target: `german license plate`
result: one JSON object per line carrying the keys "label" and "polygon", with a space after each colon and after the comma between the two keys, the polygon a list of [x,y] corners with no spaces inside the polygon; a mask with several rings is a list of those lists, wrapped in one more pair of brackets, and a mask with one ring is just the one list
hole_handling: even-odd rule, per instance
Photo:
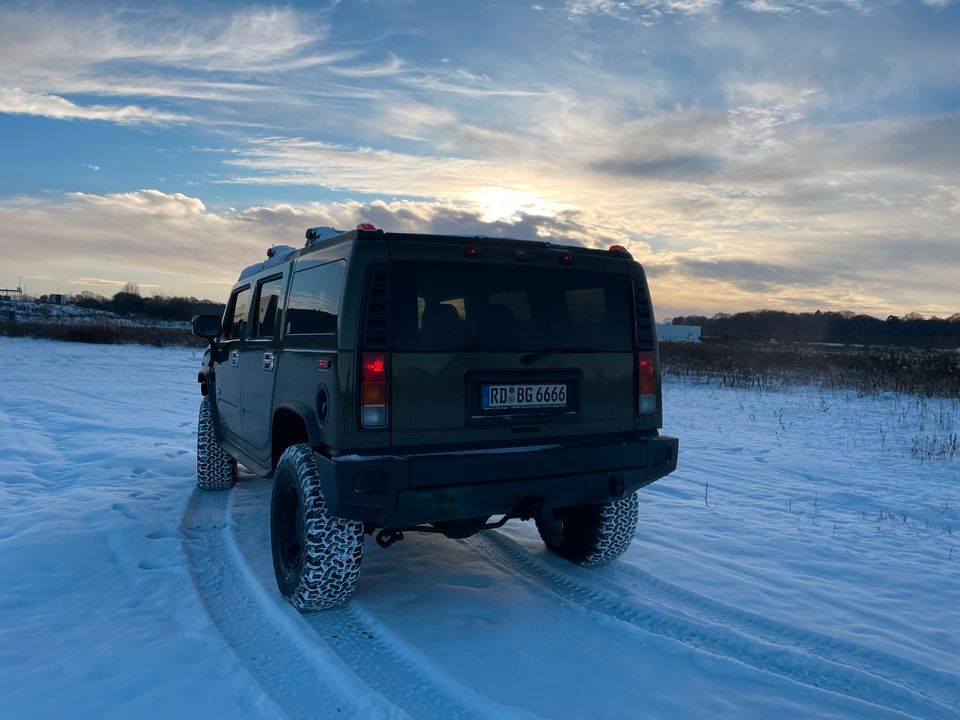
{"label": "german license plate", "polygon": [[567,386],[564,382],[550,384],[485,384],[481,386],[481,408],[485,410],[506,409],[563,408],[567,403]]}

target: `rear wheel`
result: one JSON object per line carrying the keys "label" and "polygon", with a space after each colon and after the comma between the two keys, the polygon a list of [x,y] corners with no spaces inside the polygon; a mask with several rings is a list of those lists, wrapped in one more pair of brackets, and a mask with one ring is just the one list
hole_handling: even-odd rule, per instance
{"label": "rear wheel", "polygon": [[625,498],[601,504],[572,507],[557,511],[558,519],[562,520],[562,529],[559,534],[552,532],[538,518],[537,527],[547,548],[556,554],[576,564],[586,566],[599,566],[607,564],[620,557],[631,544],[638,518],[638,496],[634,493]]}
{"label": "rear wheel", "polygon": [[203,490],[226,490],[231,488],[235,485],[237,478],[237,462],[218,444],[215,433],[209,397],[203,397],[200,404],[198,424],[197,447],[197,485]]}
{"label": "rear wheel", "polygon": [[358,584],[363,551],[363,527],[361,522],[342,519],[328,514],[322,492],[318,467],[311,447],[307,443],[290,446],[281,456],[275,473],[271,507],[271,542],[276,579],[281,594],[300,610],[316,610],[332,608],[347,602],[354,593]]}

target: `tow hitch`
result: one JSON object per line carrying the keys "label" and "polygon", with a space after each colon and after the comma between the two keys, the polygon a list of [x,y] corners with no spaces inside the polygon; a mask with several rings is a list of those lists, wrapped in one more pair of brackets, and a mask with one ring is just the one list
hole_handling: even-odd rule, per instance
{"label": "tow hitch", "polygon": [[382,529],[376,536],[376,541],[379,546],[385,549],[388,548],[397,542],[404,539],[403,531],[395,530]]}
{"label": "tow hitch", "polygon": [[562,542],[564,524],[562,518],[558,516],[554,509],[550,508],[542,504],[536,508],[536,516],[540,527],[552,545],[558,545]]}

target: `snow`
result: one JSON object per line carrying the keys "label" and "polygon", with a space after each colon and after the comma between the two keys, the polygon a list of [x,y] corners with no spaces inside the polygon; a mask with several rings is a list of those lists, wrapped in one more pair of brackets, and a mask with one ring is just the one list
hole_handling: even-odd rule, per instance
{"label": "snow", "polygon": [[296,248],[285,245],[274,245],[268,252],[268,259],[259,263],[254,264],[247,267],[240,273],[239,280],[246,278],[270,267],[282,264],[287,261],[292,254],[296,252]]}
{"label": "snow", "polygon": [[198,350],[76,344],[0,338],[0,454],[0,694],[3,717],[75,718],[476,717],[513,718],[941,718],[960,717],[960,547],[960,470],[957,459],[935,451],[956,429],[960,402],[798,388],[764,393],[671,382],[664,387],[665,431],[681,437],[678,472],[641,491],[640,521],[633,545],[621,561],[599,571],[573,567],[544,552],[532,524],[515,522],[460,542],[416,533],[386,551],[367,540],[361,589],[348,609],[302,616],[279,597],[273,580],[266,515],[271,481],[245,475],[229,494],[194,491]]}

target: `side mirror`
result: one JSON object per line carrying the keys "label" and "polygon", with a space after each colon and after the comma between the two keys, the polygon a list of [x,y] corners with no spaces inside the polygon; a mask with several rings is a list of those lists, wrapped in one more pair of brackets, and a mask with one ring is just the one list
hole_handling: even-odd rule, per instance
{"label": "side mirror", "polygon": [[219,316],[213,315],[197,315],[192,318],[191,325],[191,329],[194,336],[212,341],[221,334],[221,320]]}

